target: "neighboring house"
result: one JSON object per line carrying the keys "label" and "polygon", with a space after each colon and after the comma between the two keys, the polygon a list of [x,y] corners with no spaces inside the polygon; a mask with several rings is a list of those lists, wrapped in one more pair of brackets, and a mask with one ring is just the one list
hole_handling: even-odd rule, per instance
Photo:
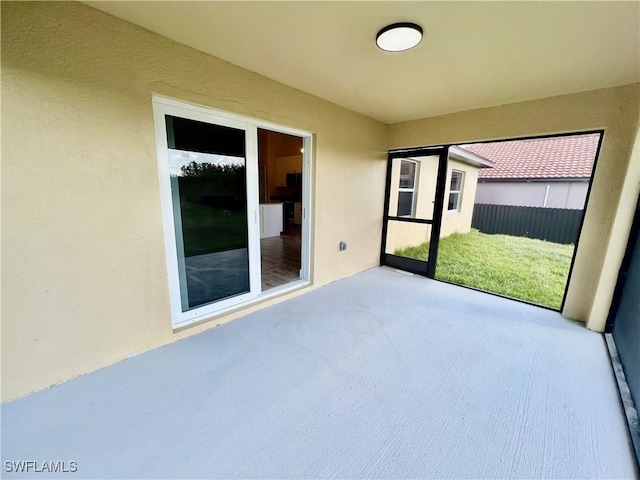
{"label": "neighboring house", "polygon": [[441,238],[456,233],[466,233],[470,231],[473,214],[473,207],[479,179],[485,171],[489,170],[495,166],[493,162],[475,154],[454,146],[449,148],[449,171],[447,177],[445,197],[445,205],[441,230]]}
{"label": "neighboring house", "polygon": [[568,209],[583,209],[599,141],[600,134],[580,135],[548,138],[459,145],[462,149],[472,152],[495,163],[494,168],[481,170],[479,174],[475,203],[480,204],[521,206]]}
{"label": "neighboring house", "polygon": [[[404,159],[394,159],[391,172],[391,184],[389,208],[389,216],[408,217],[429,220],[433,218],[437,175],[438,177],[438,158],[434,156],[410,157]],[[456,233],[466,233],[470,231],[479,170],[492,167],[493,163],[472,153],[457,147],[450,147],[445,192],[445,202],[441,227],[441,238]],[[388,228],[386,252],[393,253],[398,249],[420,245],[430,240],[431,226],[427,224],[415,224],[391,221]]]}
{"label": "neighboring house", "polygon": [[[2,400],[10,400],[194,334],[379,265],[388,151],[415,146],[439,146],[563,132],[606,131],[562,314],[600,332],[604,328],[640,188],[638,109],[640,91],[636,76],[603,77],[611,68],[584,68],[585,74],[563,82],[526,71],[515,80],[520,57],[534,57],[535,52],[518,50],[509,37],[483,57],[473,50],[478,65],[504,66],[509,88],[503,91],[483,75],[468,75],[468,64],[452,60],[453,72],[435,62],[467,49],[458,35],[441,34],[441,51],[414,49],[405,58],[374,50],[375,29],[397,14],[383,2],[302,2],[294,7],[276,2],[95,2],[102,9],[137,9],[139,19],[158,20],[156,32],[78,2],[2,2]],[[250,260],[241,264],[259,269],[255,256],[260,243],[258,222],[259,176],[257,129],[264,128],[296,136],[303,144],[303,184],[302,271],[298,284],[264,296],[259,290],[260,278],[252,271],[250,291],[231,307],[203,317],[186,329],[173,323],[172,297],[180,297],[183,285],[177,282],[174,233],[166,227],[174,221],[169,170],[158,158],[191,139],[170,134],[169,117],[189,127],[194,118],[216,130],[229,128],[245,141],[237,153],[232,146],[217,153],[237,158],[246,152],[250,232],[238,236],[240,243],[249,241]],[[233,49],[275,66],[283,75],[281,82],[187,45],[162,31],[161,25],[202,38],[212,34],[240,34],[241,44],[225,39],[206,43],[232,53]],[[456,226],[454,219],[470,214],[476,172],[487,172],[453,157],[444,226],[449,232],[468,228],[468,219]],[[257,29],[271,29],[281,15],[257,16],[253,25],[245,20],[258,9],[290,9],[285,28],[277,31],[291,48],[312,29],[330,41],[300,47],[308,66],[323,61],[325,75],[317,75],[290,59]],[[362,108],[304,91],[295,81],[306,76],[321,86],[335,80],[348,98],[386,99],[390,93],[402,93],[405,110],[394,104],[389,116],[377,115],[364,100]],[[440,76],[459,85],[483,78],[488,95],[474,102],[461,100],[424,115],[408,108],[426,103],[437,105],[442,94],[429,83]],[[408,8],[435,22],[429,8],[470,8],[456,2],[418,2]],[[508,8],[509,15],[498,19],[507,26],[521,23],[514,15],[528,3],[503,6],[497,1],[495,8]],[[632,41],[605,44],[604,52],[614,49],[620,59],[637,44]],[[388,73],[388,90],[371,88],[370,81]],[[189,23],[164,10],[174,8],[195,15]],[[221,212],[222,222],[234,218],[233,202]],[[543,33],[526,41],[531,48],[548,39]],[[601,25],[602,15],[591,15],[580,21]],[[414,77],[423,85],[415,91],[404,84]],[[349,71],[331,68],[344,57]],[[357,8],[356,25],[344,15]],[[613,2],[633,12],[633,2]],[[215,15],[221,7],[238,16]],[[500,30],[483,23],[482,28],[499,35]],[[564,42],[576,48],[575,38],[566,35]],[[563,67],[569,59],[560,55],[555,64]],[[283,188],[295,188],[288,180],[286,169]],[[470,12],[464,24],[478,23]],[[340,56],[324,48],[335,44]],[[413,203],[396,201],[406,211]],[[428,90],[428,103],[417,93]],[[603,27],[595,41],[612,29]],[[251,343],[241,346],[251,356]],[[421,46],[433,48],[431,37]],[[577,23],[565,17],[564,27]],[[426,349],[432,339],[420,338]]]}

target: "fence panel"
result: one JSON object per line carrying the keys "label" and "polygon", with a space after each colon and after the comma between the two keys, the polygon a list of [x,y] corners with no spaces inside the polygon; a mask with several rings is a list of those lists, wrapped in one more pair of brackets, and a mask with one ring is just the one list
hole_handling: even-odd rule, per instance
{"label": "fence panel", "polygon": [[492,234],[501,234],[539,239],[555,243],[566,244],[575,243],[577,237],[583,210],[533,207],[481,204],[475,204],[472,222],[472,227],[483,233]]}

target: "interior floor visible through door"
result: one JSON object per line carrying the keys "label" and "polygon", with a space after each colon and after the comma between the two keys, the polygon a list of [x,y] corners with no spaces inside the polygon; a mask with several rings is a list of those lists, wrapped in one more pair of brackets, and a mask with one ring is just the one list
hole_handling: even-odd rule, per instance
{"label": "interior floor visible through door", "polygon": [[262,291],[266,290],[298,280],[300,278],[301,258],[301,234],[300,227],[296,225],[286,225],[280,237],[261,238]]}

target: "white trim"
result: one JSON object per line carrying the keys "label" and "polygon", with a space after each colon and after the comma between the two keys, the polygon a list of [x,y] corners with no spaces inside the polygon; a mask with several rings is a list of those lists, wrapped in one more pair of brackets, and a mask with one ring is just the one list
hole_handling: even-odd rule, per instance
{"label": "white trim", "polygon": [[312,170],[312,160],[313,138],[311,134],[306,134],[303,139],[302,192],[302,201],[301,252],[301,279],[308,283],[311,278],[311,246],[312,232],[311,228],[312,188],[311,174]]}
{"label": "white trim", "polygon": [[246,165],[247,185],[246,190],[248,234],[249,262],[250,286],[250,291],[255,293],[256,297],[261,291],[261,264],[260,233],[259,190],[258,146],[256,126],[249,124],[246,131],[247,138]]}
{"label": "white trim", "polygon": [[240,310],[252,305],[289,293],[293,292],[310,285],[311,281],[301,279],[284,285],[270,289],[260,294],[255,298],[222,308],[216,310],[212,313],[204,313],[198,317],[181,322],[173,324],[173,329],[177,330],[198,322],[205,321]]}
{"label": "white trim", "polygon": [[[152,98],[162,215],[169,288],[169,295],[173,328],[177,329],[198,321],[224,314],[237,309],[302,287],[310,283],[311,243],[311,211],[312,133],[281,126],[267,122],[153,94]],[[245,160],[247,180],[247,216],[250,287],[249,292],[183,312],[182,307],[180,279],[169,169],[168,144],[164,115],[166,114],[245,130],[246,153]],[[302,224],[301,279],[263,293],[261,289],[261,272],[259,226],[259,186],[257,128],[303,137],[303,194],[302,198],[303,218]]]}
{"label": "white trim", "polygon": [[[398,184],[398,205],[399,203],[400,193],[405,192],[403,193],[412,192],[411,211],[409,215],[397,215],[400,217],[414,218],[416,209],[417,199],[417,194],[416,194],[419,175],[419,170],[420,162],[416,160],[408,158],[400,158],[400,172]],[[402,171],[402,162],[412,163],[414,164],[413,175],[413,187],[409,188],[405,187],[400,187]]]}
{"label": "white trim", "polygon": [[462,148],[459,146],[449,146],[449,155],[457,160],[479,168],[491,168],[495,166],[495,162],[494,162]]}
{"label": "white trim", "polygon": [[[449,195],[447,199],[447,204],[449,204],[449,199],[452,193],[457,193],[458,195],[456,205],[456,207],[450,210],[447,205],[447,212],[460,212],[462,205],[462,193],[464,189],[465,177],[465,173],[464,171],[452,169],[451,174],[449,181]],[[454,173],[459,173],[461,177],[460,180],[460,186],[459,190],[451,190],[451,182]]]}
{"label": "white trim", "polygon": [[[248,123],[254,125],[259,128],[301,137],[311,137],[313,133],[281,125],[259,119],[205,106],[191,102],[179,100],[159,94],[153,92],[152,97],[154,103],[160,103],[181,108],[185,108],[192,111],[204,113],[206,115],[215,115],[227,120],[235,121],[243,123]],[[305,154],[308,153],[305,146]]]}

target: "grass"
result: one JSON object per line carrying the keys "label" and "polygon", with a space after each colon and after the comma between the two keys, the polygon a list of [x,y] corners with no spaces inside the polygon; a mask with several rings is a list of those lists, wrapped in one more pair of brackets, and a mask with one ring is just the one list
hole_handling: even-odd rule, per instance
{"label": "grass", "polygon": [[[502,235],[487,235],[474,230],[467,234],[454,234],[441,240],[439,246],[436,278],[458,284],[472,287],[547,306],[556,309],[560,309],[574,248],[574,245],[561,245],[540,240]],[[418,246],[396,250],[396,255],[423,260],[428,258],[428,242]]]}

